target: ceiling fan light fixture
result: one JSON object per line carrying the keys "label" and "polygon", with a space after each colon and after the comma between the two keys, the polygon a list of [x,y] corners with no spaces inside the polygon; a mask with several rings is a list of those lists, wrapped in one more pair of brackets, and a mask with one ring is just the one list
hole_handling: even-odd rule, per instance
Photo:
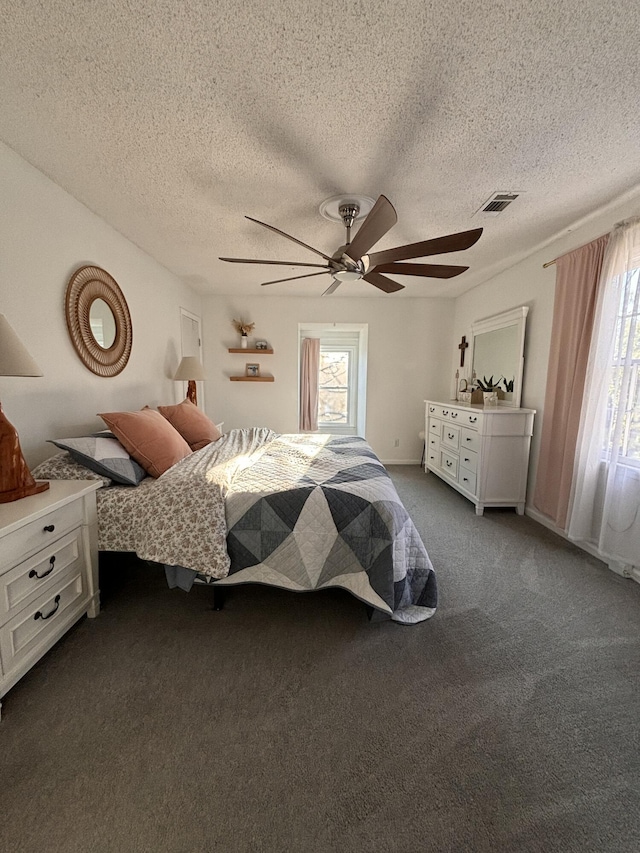
{"label": "ceiling fan light fixture", "polygon": [[348,282],[357,281],[361,279],[364,273],[354,270],[338,270],[333,273],[333,278],[341,282]]}

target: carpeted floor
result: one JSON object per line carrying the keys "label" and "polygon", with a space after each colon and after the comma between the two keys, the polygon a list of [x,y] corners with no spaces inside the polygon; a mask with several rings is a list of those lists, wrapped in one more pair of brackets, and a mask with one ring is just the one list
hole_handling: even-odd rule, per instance
{"label": "carpeted floor", "polygon": [[416,626],[368,622],[364,605],[342,590],[300,595],[258,586],[230,589],[224,611],[212,612],[209,591],[199,587],[188,594],[167,588],[162,573],[125,558],[110,566],[100,618],[82,621],[5,697],[0,733],[0,849],[9,853],[46,853],[165,851],[169,853],[386,852],[525,853],[636,853],[640,848],[640,586],[610,573],[604,565],[513,510],[491,510],[476,518],[473,506],[431,474],[399,465],[389,471],[427,546],[438,576],[440,603],[435,618]]}

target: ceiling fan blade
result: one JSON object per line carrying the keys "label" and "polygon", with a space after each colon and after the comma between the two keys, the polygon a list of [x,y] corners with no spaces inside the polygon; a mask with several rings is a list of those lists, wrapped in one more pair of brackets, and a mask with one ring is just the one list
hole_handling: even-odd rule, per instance
{"label": "ceiling fan blade", "polygon": [[293,261],[259,260],[261,259],[245,259],[235,258],[219,257],[219,260],[236,263],[266,264],[319,268],[326,269],[328,265],[322,265],[318,264]]}
{"label": "ceiling fan blade", "polygon": [[287,234],[279,229],[253,218],[249,216],[244,217],[251,221],[261,225],[266,228],[278,234],[319,255],[328,261],[332,261],[331,257],[314,248],[292,236]]}
{"label": "ceiling fan blade", "polygon": [[423,264],[396,263],[378,264],[371,270],[380,273],[386,273],[447,279],[457,276],[467,270],[467,266]]}
{"label": "ceiling fan blade", "polygon": [[372,266],[432,255],[464,250],[474,245],[482,234],[483,228],[476,229],[394,248],[369,255],[369,262]]}
{"label": "ceiling fan blade", "polygon": [[398,283],[375,271],[371,271],[363,276],[363,280],[364,280],[370,283],[387,293],[396,292],[404,288],[404,285]]}
{"label": "ceiling fan blade", "polygon": [[380,195],[369,213],[360,227],[353,240],[345,249],[345,253],[354,260],[358,260],[397,223],[397,215],[395,209],[391,203],[384,195]]}
{"label": "ceiling fan blade", "polygon": [[313,273],[276,280],[261,283],[261,287],[262,286],[283,282],[294,280],[326,274],[331,271],[327,269],[320,272]]}
{"label": "ceiling fan blade", "polygon": [[341,283],[338,279],[334,279],[332,283],[321,295],[322,296],[330,295],[335,292]]}

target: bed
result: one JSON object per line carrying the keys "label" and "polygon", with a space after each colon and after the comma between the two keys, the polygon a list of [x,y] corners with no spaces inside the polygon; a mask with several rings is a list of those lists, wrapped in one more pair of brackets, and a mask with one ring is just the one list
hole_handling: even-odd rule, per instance
{"label": "bed", "polygon": [[434,614],[437,602],[436,578],[428,553],[384,466],[364,439],[350,436],[307,434],[278,434],[266,428],[235,429],[173,465],[157,479],[148,476],[136,486],[112,485],[98,490],[99,550],[135,552],[141,559],[165,565],[169,585],[189,589],[193,582],[204,581],[216,587],[258,582],[300,592],[340,586],[370,606],[377,616],[408,624],[424,621]]}

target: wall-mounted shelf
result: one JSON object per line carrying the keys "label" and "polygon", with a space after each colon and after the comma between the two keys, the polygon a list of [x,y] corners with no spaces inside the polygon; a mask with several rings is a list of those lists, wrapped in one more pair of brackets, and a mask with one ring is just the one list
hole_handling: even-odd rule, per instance
{"label": "wall-mounted shelf", "polygon": [[262,354],[273,354],[274,352],[273,348],[266,349],[244,348],[229,348],[228,351],[230,353],[239,353]]}
{"label": "wall-mounted shelf", "polygon": [[257,382],[273,382],[275,378],[271,375],[265,375],[263,376],[230,376],[230,381]]}

